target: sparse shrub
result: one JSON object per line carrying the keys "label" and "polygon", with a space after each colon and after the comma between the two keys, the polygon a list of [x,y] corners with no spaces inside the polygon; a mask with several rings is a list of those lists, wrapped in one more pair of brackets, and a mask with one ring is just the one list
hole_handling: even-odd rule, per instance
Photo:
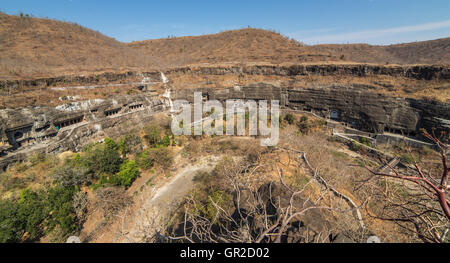
{"label": "sparse shrub", "polygon": [[105,188],[101,188],[96,191],[95,194],[96,195],[95,206],[99,208],[103,212],[103,216],[108,220],[119,212],[125,207],[132,203],[132,199],[128,196],[126,192],[123,188],[115,187],[109,187]]}
{"label": "sparse shrub", "polygon": [[288,113],[284,116],[284,120],[290,125],[292,125],[295,121],[295,117],[292,115],[294,114]]}
{"label": "sparse shrub", "polygon": [[165,134],[164,136],[158,144],[158,146],[167,147],[171,145],[171,140],[168,134]]}
{"label": "sparse shrub", "polygon": [[173,156],[172,152],[168,149],[164,148],[161,148],[157,149],[153,149],[150,151],[154,154],[155,158],[155,163],[165,169],[167,169],[172,165],[173,161]]}
{"label": "sparse shrub", "polygon": [[297,125],[299,129],[299,131],[303,134],[308,134],[310,130],[311,127],[307,121],[301,121],[297,123]]}
{"label": "sparse shrub", "polygon": [[368,138],[364,137],[361,137],[360,139],[360,143],[361,143],[369,147],[373,147],[371,142]]}
{"label": "sparse shrub", "polygon": [[293,186],[295,188],[299,190],[300,190],[307,185],[310,180],[307,176],[304,175],[299,172],[298,171],[294,179]]}
{"label": "sparse shrub", "polygon": [[71,187],[75,186],[79,187],[89,182],[88,175],[88,169],[84,167],[72,167],[69,165],[64,165],[64,166],[57,168],[51,175],[55,181],[56,182],[61,185],[65,187]]}
{"label": "sparse shrub", "polygon": [[408,153],[406,153],[401,155],[401,159],[408,164],[414,164],[415,161],[419,161],[417,156],[414,156]]}
{"label": "sparse shrub", "polygon": [[197,172],[193,179],[194,182],[197,183],[202,184],[200,185],[205,185],[211,182],[211,181],[214,176],[212,173],[210,173],[203,171],[199,171],[201,172]]}
{"label": "sparse shrub", "polygon": [[362,146],[358,144],[353,141],[351,141],[350,146],[351,150],[352,150],[357,152],[362,150]]}
{"label": "sparse shrub", "polygon": [[118,146],[121,153],[124,158],[128,153],[132,152],[133,147],[137,146],[138,145],[142,143],[141,138],[136,134],[128,134],[124,136],[123,136],[119,139]]}
{"label": "sparse shrub", "polygon": [[20,189],[26,187],[28,180],[25,178],[17,177],[13,177],[11,174],[7,173],[1,173],[0,176],[0,189],[3,191],[8,191],[14,189]]}
{"label": "sparse shrub", "polygon": [[145,170],[147,170],[151,168],[155,165],[160,165],[163,169],[167,169],[172,165],[173,161],[173,157],[172,153],[169,149],[165,148],[154,148],[152,149],[148,149],[140,154],[137,158],[137,162],[139,166],[140,167]]}
{"label": "sparse shrub", "polygon": [[148,170],[152,168],[155,162],[155,161],[152,154],[151,156],[149,153],[150,150],[146,150],[141,153],[136,157],[136,161],[139,167],[143,169],[144,170]]}
{"label": "sparse shrub", "polygon": [[89,203],[89,200],[86,192],[78,191],[73,195],[72,206],[74,210],[75,214],[77,218],[78,225],[81,225],[87,218],[87,211]]}
{"label": "sparse shrub", "polygon": [[175,140],[174,140],[178,146],[182,146],[185,145],[186,141],[187,141],[186,137],[182,136],[178,136],[178,138],[177,136]]}
{"label": "sparse shrub", "polygon": [[33,153],[28,159],[28,160],[32,167],[33,166],[37,165],[37,164],[45,161],[46,160],[46,156],[45,153]]}
{"label": "sparse shrub", "polygon": [[18,162],[13,165],[13,169],[19,173],[23,173],[24,172],[29,168],[27,164],[23,162]]}
{"label": "sparse shrub", "polygon": [[144,138],[147,142],[149,146],[153,146],[157,144],[161,139],[162,130],[161,127],[154,123],[151,123],[151,124],[144,128],[144,134],[145,132]]}
{"label": "sparse shrub", "polygon": [[202,202],[198,203],[197,211],[199,211],[200,215],[205,217],[214,222],[217,220],[216,214],[219,212],[217,206],[221,207],[228,210],[228,208],[232,206],[232,200],[233,200],[232,196],[224,191],[220,190],[217,190],[213,192]]}
{"label": "sparse shrub", "polygon": [[309,120],[308,117],[304,116],[302,116],[297,124],[298,127],[300,132],[303,134],[309,134],[312,130],[322,128],[326,123],[324,120],[318,119]]}

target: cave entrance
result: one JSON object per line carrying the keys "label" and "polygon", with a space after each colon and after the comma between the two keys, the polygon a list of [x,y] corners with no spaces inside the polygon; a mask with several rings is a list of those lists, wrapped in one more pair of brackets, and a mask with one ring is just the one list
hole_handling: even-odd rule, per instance
{"label": "cave entrance", "polygon": [[84,120],[84,116],[80,116],[78,117],[61,121],[57,123],[56,123],[55,127],[56,126],[58,130],[62,128],[76,124],[82,122]]}
{"label": "cave entrance", "polygon": [[23,133],[20,131],[16,131],[14,134],[14,138],[15,140],[19,139],[23,137]]}
{"label": "cave entrance", "polygon": [[339,111],[337,110],[331,110],[330,115],[330,119],[337,121],[339,121],[340,120],[339,115]]}
{"label": "cave entrance", "polygon": [[104,112],[105,116],[109,116],[118,114],[121,109],[122,108],[115,108],[117,109],[113,109],[105,111]]}
{"label": "cave entrance", "polygon": [[144,105],[142,104],[138,104],[134,105],[130,105],[129,108],[132,109],[137,109],[142,107]]}

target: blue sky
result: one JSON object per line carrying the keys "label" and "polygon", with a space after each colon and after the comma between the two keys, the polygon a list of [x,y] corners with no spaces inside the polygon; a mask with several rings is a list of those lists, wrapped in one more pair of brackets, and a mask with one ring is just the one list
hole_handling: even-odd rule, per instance
{"label": "blue sky", "polygon": [[288,0],[269,1],[265,0],[227,0],[223,1],[215,0],[129,0],[125,1],[115,0],[0,0],[0,11],[10,14],[30,13],[38,17],[46,17],[78,23],[124,42],[175,36],[198,35],[251,26],[266,29],[274,30],[308,44],[329,43],[357,43],[386,44],[408,42],[450,37],[450,0],[444,0]]}

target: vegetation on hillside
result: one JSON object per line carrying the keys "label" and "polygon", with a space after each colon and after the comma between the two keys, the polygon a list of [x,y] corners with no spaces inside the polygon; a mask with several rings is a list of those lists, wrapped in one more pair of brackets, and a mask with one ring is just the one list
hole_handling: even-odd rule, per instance
{"label": "vegetation on hillside", "polygon": [[42,18],[38,18],[24,14],[17,16],[0,13],[0,70],[0,74],[3,78],[14,79],[90,73],[107,71],[112,72],[157,69],[200,63],[210,63],[233,62],[237,63],[256,62],[283,63],[324,62],[365,62],[384,64],[388,63],[393,64],[449,64],[450,56],[446,49],[449,39],[444,39],[389,46],[373,46],[361,44],[353,45],[327,45],[307,46],[273,31],[249,28],[222,32],[217,34],[187,37],[176,37],[127,43],[123,43],[77,24]]}
{"label": "vegetation on hillside", "polygon": [[15,164],[0,176],[0,242],[31,242],[38,241],[42,238],[47,238],[52,241],[63,241],[71,234],[77,234],[86,220],[89,201],[86,192],[94,192],[96,197],[95,206],[103,210],[105,218],[109,218],[122,208],[129,204],[131,200],[125,192],[140,175],[141,171],[149,170],[158,167],[164,170],[170,169],[173,156],[169,147],[173,143],[167,135],[168,131],[166,126],[159,126],[159,124],[150,124],[164,135],[154,144],[147,144],[148,148],[143,150],[141,137],[136,134],[124,135],[116,141],[110,138],[106,138],[103,143],[95,143],[87,145],[82,152],[59,158],[55,156],[41,154],[33,155],[25,162]]}

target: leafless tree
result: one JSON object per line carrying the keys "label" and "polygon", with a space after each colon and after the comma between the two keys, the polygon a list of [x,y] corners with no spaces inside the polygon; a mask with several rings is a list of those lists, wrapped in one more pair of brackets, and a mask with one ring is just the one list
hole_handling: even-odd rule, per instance
{"label": "leafless tree", "polygon": [[[263,165],[237,161],[230,163],[221,171],[233,193],[233,206],[229,207],[219,203],[210,196],[208,198],[209,203],[214,207],[215,215],[205,215],[201,210],[202,204],[192,196],[186,200],[184,217],[181,223],[169,230],[169,234],[160,233],[166,241],[222,243],[264,243],[273,242],[277,243],[284,242],[329,242],[333,231],[329,229],[318,231],[307,226],[303,226],[302,217],[308,213],[318,210],[337,210],[330,207],[317,205],[316,200],[301,197],[309,183],[297,191],[285,184],[280,173],[280,183],[274,182],[263,184],[256,190],[251,190],[248,186],[252,184],[252,175]],[[320,213],[312,215],[320,219]]]}
{"label": "leafless tree", "polygon": [[[384,205],[379,213],[375,217],[379,219],[387,220],[395,222],[404,230],[410,233],[414,233],[419,239],[425,242],[448,242],[449,239],[448,234],[450,227],[450,209],[448,179],[449,172],[447,150],[448,152],[448,146],[442,142],[434,135],[424,132],[424,136],[430,140],[435,144],[440,156],[442,168],[439,172],[432,169],[425,169],[422,162],[421,164],[414,158],[410,147],[406,146],[406,149],[413,160],[412,167],[406,167],[406,169],[400,169],[387,164],[391,172],[377,171],[367,168],[373,176],[371,177],[385,178]],[[399,182],[403,185],[400,187],[396,186],[394,182]]]}
{"label": "leafless tree", "polygon": [[105,218],[108,219],[114,216],[126,207],[132,203],[132,199],[128,196],[126,192],[123,188],[115,187],[107,187],[105,188],[101,188],[96,191],[96,199],[94,203],[96,209],[101,209]]}
{"label": "leafless tree", "polygon": [[77,217],[78,224],[82,225],[87,218],[87,213],[88,209],[89,201],[88,197],[86,193],[82,191],[78,191],[80,192],[75,193],[73,197],[72,203],[75,213]]}

